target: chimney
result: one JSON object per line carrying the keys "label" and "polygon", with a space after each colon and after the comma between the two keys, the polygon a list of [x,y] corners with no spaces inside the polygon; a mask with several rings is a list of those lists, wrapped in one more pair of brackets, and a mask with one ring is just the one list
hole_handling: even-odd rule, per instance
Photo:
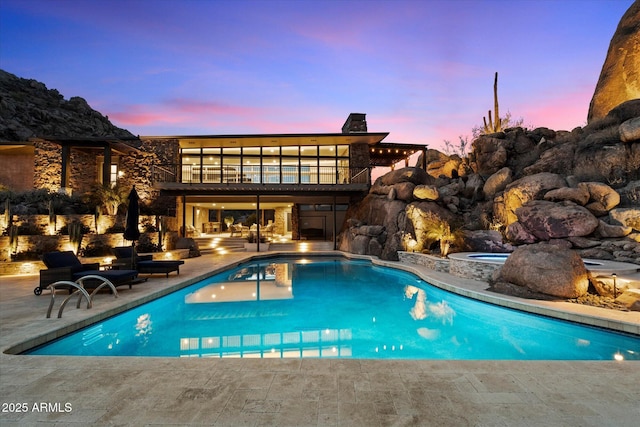
{"label": "chimney", "polygon": [[366,114],[360,113],[351,113],[345,122],[342,128],[342,134],[357,133],[367,133]]}

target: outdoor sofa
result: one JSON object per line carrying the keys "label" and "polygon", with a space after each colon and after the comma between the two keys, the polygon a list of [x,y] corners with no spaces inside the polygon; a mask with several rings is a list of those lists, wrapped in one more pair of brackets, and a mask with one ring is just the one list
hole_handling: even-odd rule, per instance
{"label": "outdoor sofa", "polygon": [[154,274],[158,273],[165,274],[167,278],[170,272],[175,271],[179,276],[179,267],[185,263],[181,260],[153,260],[151,255],[138,255],[131,246],[112,248],[117,259],[112,263],[113,269],[119,269],[121,268],[137,270],[141,274]]}
{"label": "outdoor sofa", "polygon": [[[141,281],[138,277],[138,271],[129,269],[115,270],[100,270],[100,263],[92,263],[82,264],[75,254],[71,251],[57,251],[43,254],[42,261],[48,269],[40,270],[40,281],[39,286],[34,289],[34,294],[39,295],[51,284],[60,281],[67,281],[74,282],[85,276],[92,275],[97,275],[109,280],[115,286],[128,285],[131,290],[132,285]],[[84,282],[85,287],[94,287],[103,283],[95,278]],[[69,293],[73,291],[72,287],[68,287]]]}

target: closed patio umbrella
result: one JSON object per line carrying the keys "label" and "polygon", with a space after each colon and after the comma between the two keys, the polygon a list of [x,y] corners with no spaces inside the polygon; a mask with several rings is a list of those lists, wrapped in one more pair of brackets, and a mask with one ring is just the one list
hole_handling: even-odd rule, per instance
{"label": "closed patio umbrella", "polygon": [[125,229],[123,235],[124,239],[132,241],[132,258],[131,262],[132,268],[135,268],[135,241],[140,238],[140,232],[138,227],[139,219],[139,197],[134,185],[128,197],[129,201],[126,216]]}

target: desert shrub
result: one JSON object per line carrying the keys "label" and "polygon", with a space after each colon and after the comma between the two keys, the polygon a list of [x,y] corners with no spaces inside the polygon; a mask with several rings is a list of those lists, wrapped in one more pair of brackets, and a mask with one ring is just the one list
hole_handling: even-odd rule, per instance
{"label": "desert shrub", "polygon": [[42,254],[36,251],[22,251],[11,255],[11,260],[14,261],[35,261],[40,260],[40,257]]}
{"label": "desert shrub", "polygon": [[99,243],[91,243],[85,247],[80,250],[80,256],[87,257],[94,257],[109,256],[113,255],[112,250],[109,246]]}
{"label": "desert shrub", "polygon": [[[60,235],[69,235],[69,226],[70,224],[66,224],[58,230],[57,234]],[[89,234],[91,230],[91,228],[90,227],[83,224],[81,224],[81,233],[84,234]],[[75,224],[76,222],[72,223],[71,224]]]}
{"label": "desert shrub", "polygon": [[113,225],[105,230],[105,233],[108,234],[112,234],[123,233],[125,229],[126,228],[122,225]]}

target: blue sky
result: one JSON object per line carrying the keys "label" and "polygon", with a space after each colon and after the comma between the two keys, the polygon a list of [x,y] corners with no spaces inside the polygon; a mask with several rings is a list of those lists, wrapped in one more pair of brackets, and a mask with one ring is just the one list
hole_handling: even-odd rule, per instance
{"label": "blue sky", "polygon": [[68,97],[81,96],[116,125],[142,135],[338,132],[350,112],[366,113],[370,131],[390,131],[387,142],[417,143],[440,149],[445,139],[456,142],[459,135],[468,135],[493,106],[493,75],[499,71],[500,112],[523,118],[525,125],[567,130],[585,125],[588,108],[614,30],[633,0],[412,0],[408,1],[292,0],[154,0],[0,0],[0,68],[23,78],[34,78]]}

